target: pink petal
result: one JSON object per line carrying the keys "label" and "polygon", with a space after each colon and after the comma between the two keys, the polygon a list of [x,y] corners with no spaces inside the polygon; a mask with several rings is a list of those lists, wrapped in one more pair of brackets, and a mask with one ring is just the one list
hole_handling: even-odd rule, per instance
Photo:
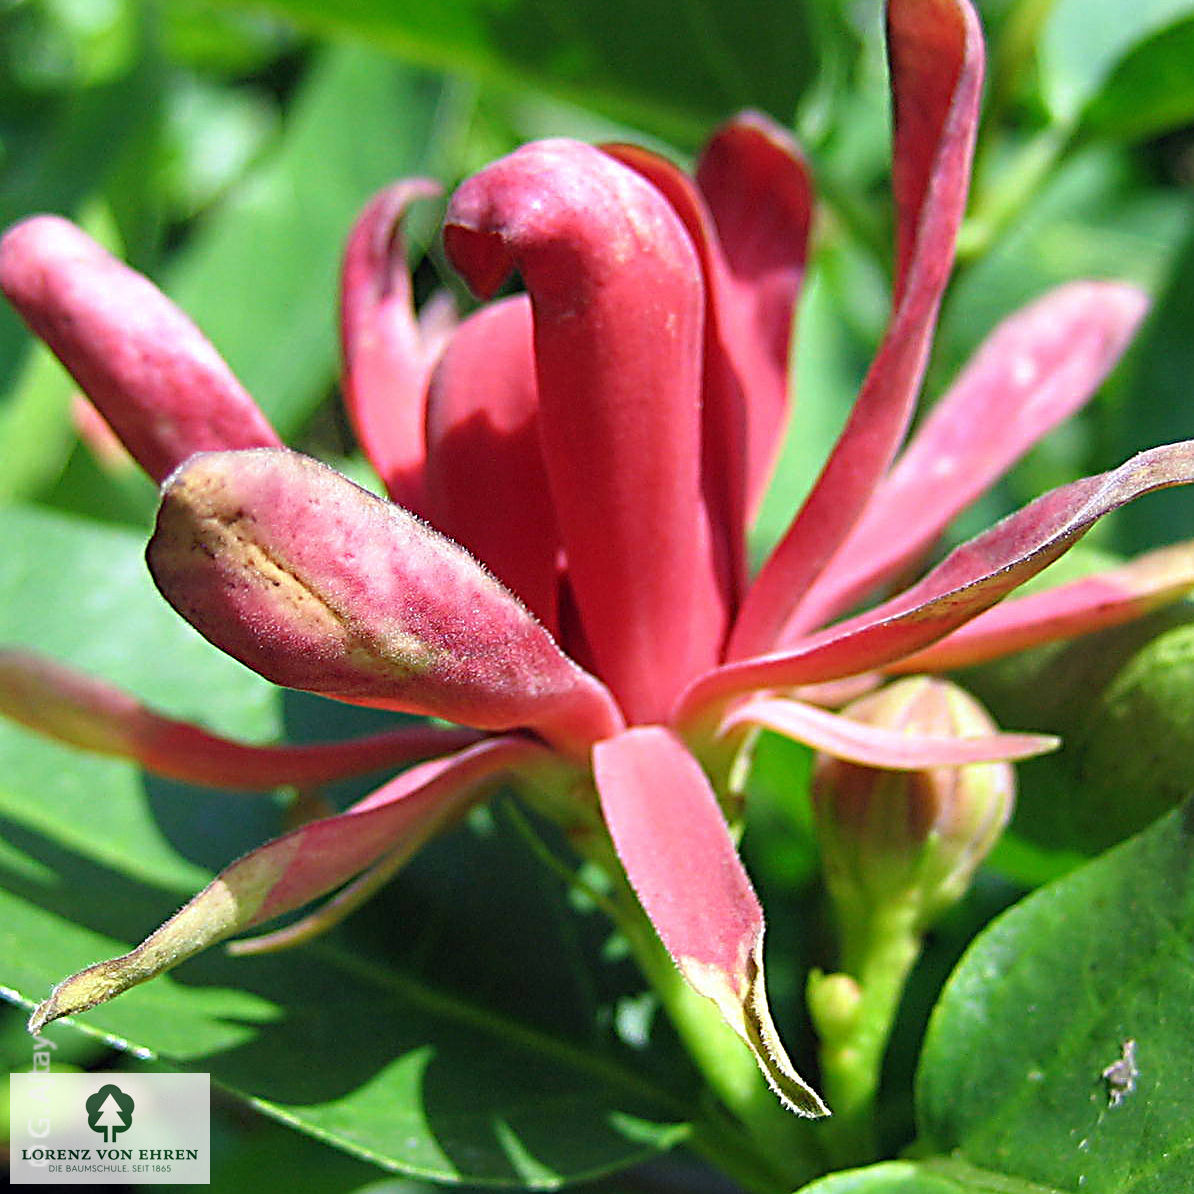
{"label": "pink petal", "polygon": [[751,1047],[766,1078],[784,1103],[797,1113],[814,1116],[828,1114],[817,1094],[798,1076],[780,1045],[768,1008],[762,969],[763,914],[748,877],[741,864],[714,793],[698,763],[671,732],[655,726],[632,729],[594,747],[594,769],[604,817],[629,880],[667,950],[692,988],[715,1003],[727,1023]]}
{"label": "pink petal", "polygon": [[11,228],[0,243],[0,286],[33,331],[54,351],[145,471],[158,481],[190,455],[201,450],[278,445],[279,440],[256,405],[197,327],[148,280],[113,257],[73,224],[56,216],[34,216]]}
{"label": "pink petal", "polygon": [[558,606],[560,535],[554,515],[540,441],[530,305],[524,295],[481,309],[461,324],[435,370],[429,390],[427,416],[427,509],[434,526],[472,552],[555,633],[558,626]]}
{"label": "pink petal", "polygon": [[863,766],[895,770],[919,770],[939,766],[955,766],[978,762],[1024,759],[1056,749],[1060,740],[1048,735],[1014,734],[994,734],[972,737],[935,737],[872,726],[792,699],[756,698],[734,708],[722,722],[718,733],[726,734],[749,725],[765,728],[809,745],[822,752]]}
{"label": "pink petal", "polygon": [[762,113],[744,112],[719,128],[706,145],[697,164],[696,181],[709,208],[729,270],[729,301],[739,317],[731,350],[748,396],[746,414],[748,509],[752,515],[766,488],[780,443],[789,403],[789,353],[794,312],[804,275],[813,210],[812,180],[806,162],[790,134]]}
{"label": "pink petal", "polygon": [[29,1020],[32,1033],[56,1018],[87,1010],[167,970],[227,936],[303,905],[356,875],[402,841],[424,841],[480,795],[482,786],[502,772],[533,764],[546,752],[526,739],[500,738],[482,742],[459,754],[411,769],[347,812],[303,826],[247,854],[233,864],[133,951],[119,958],[96,964],[61,982]]}
{"label": "pink petal", "polygon": [[[415,315],[401,229],[402,221],[411,202],[439,194],[439,184],[427,179],[408,179],[395,184],[375,196],[355,224],[347,244],[341,277],[341,336],[344,365],[343,389],[346,407],[358,439],[394,501],[421,512],[424,452],[424,389],[434,357]],[[437,348],[443,336],[433,333],[432,343]]]}
{"label": "pink petal", "polygon": [[740,659],[772,648],[795,599],[811,585],[850,531],[893,458],[909,424],[927,359],[939,306],[952,264],[955,238],[965,205],[983,71],[983,48],[978,20],[965,0],[892,0],[888,7],[888,42],[894,110],[893,186],[897,207],[897,264],[891,321],[850,417],[813,490],[751,588],[730,639],[728,658]]}
{"label": "pink petal", "polygon": [[280,746],[255,746],[214,735],[199,727],[160,715],[129,694],[100,680],[68,668],[47,657],[16,649],[0,649],[0,713],[42,734],[85,750],[132,759],[151,772],[187,783],[213,787],[264,791],[284,785],[311,785],[385,768],[396,768],[416,760],[462,748],[477,739],[472,731],[438,729],[428,726],[403,726],[391,731],[344,742]]}
{"label": "pink petal", "polygon": [[601,673],[632,720],[649,720],[664,712],[684,683],[713,663],[720,648],[726,618],[699,474],[703,290],[698,260],[684,229],[662,196],[639,176],[592,147],[562,140],[528,145],[464,183],[450,204],[444,238],[450,257],[478,294],[489,296],[513,268],[519,270],[532,299],[542,432],[547,470],[580,616]]}
{"label": "pink petal", "polygon": [[1057,488],[958,548],[920,582],[879,607],[812,636],[788,651],[726,665],[696,682],[683,697],[674,719],[684,725],[707,722],[724,699],[758,689],[785,688],[840,679],[893,663],[925,647],[980,614],[1061,555],[1102,516],[1146,492],[1194,481],[1194,440],[1141,452],[1118,469]]}
{"label": "pink petal", "polygon": [[659,155],[635,145],[604,145],[605,152],[652,183],[667,200],[687,231],[698,254],[704,281],[705,306],[701,403],[701,467],[702,485],[728,603],[735,607],[745,587],[747,568],[746,541],[747,521],[747,424],[748,396],[727,344],[734,339],[733,327],[742,320],[729,289],[729,274],[704,202],[692,181],[679,168]]}
{"label": "pink petal", "polygon": [[781,642],[793,641],[850,605],[880,581],[899,572],[928,549],[951,519],[980,495],[1047,432],[1085,404],[1122,353],[1147,309],[1147,297],[1133,286],[1103,282],[1075,282],[1056,289],[1003,322],[988,339],[912,439],[889,475],[880,483],[851,535],[787,620]]}
{"label": "pink petal", "polygon": [[604,687],[569,660],[523,606],[464,551],[403,510],[360,489],[324,465],[284,449],[198,455],[169,478],[148,556],[151,571],[165,598],[210,641],[275,682],[359,704],[432,715],[484,729],[533,728],[566,752],[585,756],[590,743],[620,728],[618,712]]}
{"label": "pink petal", "polygon": [[1049,642],[1071,638],[1131,621],[1188,594],[1194,587],[1194,545],[1188,542],[1153,551],[1121,567],[1008,601],[996,606],[928,648],[903,659],[885,669],[892,672],[935,671],[966,667]]}

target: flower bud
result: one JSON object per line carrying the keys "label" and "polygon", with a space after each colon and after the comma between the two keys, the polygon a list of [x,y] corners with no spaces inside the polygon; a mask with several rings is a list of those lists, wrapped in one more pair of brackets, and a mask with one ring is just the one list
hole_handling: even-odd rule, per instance
{"label": "flower bud", "polygon": [[[820,754],[813,770],[813,802],[827,883],[840,917],[847,923],[896,903],[910,904],[916,928],[922,930],[965,893],[975,870],[996,843],[1014,808],[1014,769],[1009,762],[986,762],[914,771],[881,770]],[[919,676],[897,681],[848,705],[843,714],[862,723],[911,734],[964,738],[993,734],[998,728],[975,698],[948,681]]]}

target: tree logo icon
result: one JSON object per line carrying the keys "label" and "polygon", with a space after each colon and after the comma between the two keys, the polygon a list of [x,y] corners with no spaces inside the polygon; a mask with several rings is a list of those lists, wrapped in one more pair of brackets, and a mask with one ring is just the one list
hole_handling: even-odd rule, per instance
{"label": "tree logo icon", "polygon": [[89,1126],[93,1131],[102,1134],[106,1143],[113,1143],[116,1135],[127,1130],[132,1124],[134,1100],[117,1086],[110,1083],[103,1086],[85,1101]]}

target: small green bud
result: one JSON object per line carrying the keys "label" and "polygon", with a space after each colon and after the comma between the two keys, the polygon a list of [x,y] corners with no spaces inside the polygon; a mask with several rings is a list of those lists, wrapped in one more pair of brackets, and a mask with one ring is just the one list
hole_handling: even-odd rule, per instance
{"label": "small green bud", "polygon": [[[880,770],[819,754],[813,770],[813,803],[827,884],[844,924],[872,918],[877,911],[899,904],[911,909],[915,929],[920,932],[966,892],[975,870],[996,843],[1014,808],[1015,783],[1013,766],[1006,762],[986,762],[913,771]],[[917,676],[897,681],[848,705],[843,714],[863,723],[910,734],[965,738],[998,732],[992,718],[976,700],[954,684],[935,677]]]}

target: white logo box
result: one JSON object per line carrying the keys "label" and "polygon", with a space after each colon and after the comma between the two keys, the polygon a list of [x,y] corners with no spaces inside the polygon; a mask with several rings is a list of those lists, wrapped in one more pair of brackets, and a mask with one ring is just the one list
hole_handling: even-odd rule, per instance
{"label": "white logo box", "polygon": [[10,1074],[10,1180],[12,1184],[66,1185],[123,1184],[208,1184],[210,1180],[210,1076],[206,1074],[64,1074],[38,1072]]}

